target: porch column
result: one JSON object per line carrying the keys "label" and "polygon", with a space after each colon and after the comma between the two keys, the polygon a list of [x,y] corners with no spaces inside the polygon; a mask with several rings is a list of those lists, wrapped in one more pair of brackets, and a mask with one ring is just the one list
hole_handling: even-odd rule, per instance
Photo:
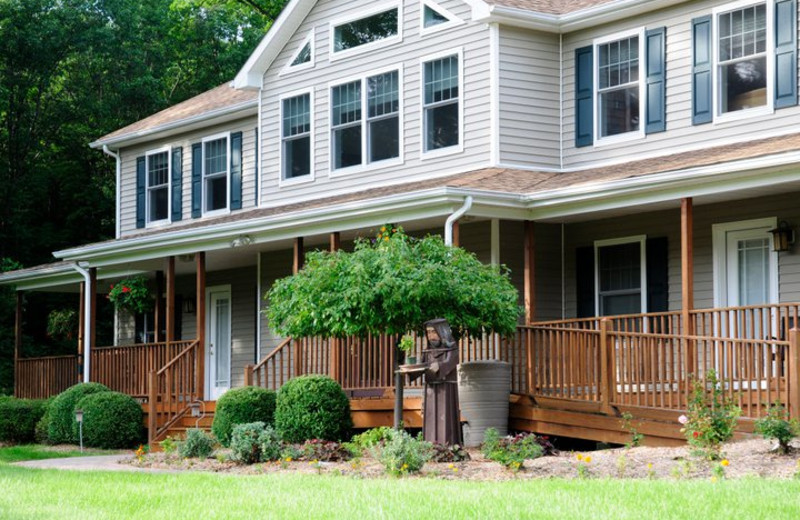
{"label": "porch column", "polygon": [[334,252],[338,251],[341,247],[341,237],[340,232],[334,232],[330,234],[330,252]]}
{"label": "porch column", "polygon": [[167,261],[166,282],[166,313],[165,317],[166,321],[165,327],[166,339],[168,343],[175,340],[175,284],[175,256],[170,256]]}
{"label": "porch column", "polygon": [[21,385],[19,378],[19,360],[21,356],[22,344],[23,309],[23,291],[16,291],[15,333],[14,354],[14,395],[18,397],[20,396]]}
{"label": "porch column", "polygon": [[[694,335],[694,326],[691,314],[694,305],[693,282],[693,203],[692,198],[682,198],[681,203],[681,267],[682,289],[682,319],[684,326],[684,335]],[[695,367],[693,342],[687,341],[686,364],[687,375],[693,372]]]}
{"label": "porch column", "polygon": [[89,286],[87,290],[89,297],[86,302],[91,306],[87,311],[89,315],[89,331],[85,332],[89,340],[84,349],[84,382],[91,382],[91,349],[96,348],[97,295],[97,268],[89,268]]}
{"label": "porch column", "polygon": [[297,274],[303,266],[304,262],[304,252],[303,237],[298,237],[294,240],[293,263],[293,274]]}
{"label": "porch column", "polygon": [[524,239],[523,243],[524,253],[524,295],[525,315],[526,323],[530,324],[534,321],[535,317],[536,304],[535,299],[535,264],[534,231],[534,221],[524,221]]}
{"label": "porch column", "polygon": [[196,319],[196,337],[198,341],[198,365],[197,383],[198,399],[203,400],[204,396],[205,360],[205,341],[206,319],[206,260],[204,251],[196,253]]}
{"label": "porch column", "polygon": [[458,219],[453,223],[452,232],[452,247],[460,247],[460,225]]}
{"label": "porch column", "polygon": [[85,336],[85,315],[86,311],[85,304],[85,299],[86,287],[84,282],[80,282],[79,320],[77,362],[77,383],[81,382],[84,362]]}
{"label": "porch column", "polygon": [[163,319],[164,313],[162,295],[164,292],[164,271],[156,271],[156,294],[154,314],[154,342],[158,343],[162,341],[160,329],[161,330],[160,324]]}

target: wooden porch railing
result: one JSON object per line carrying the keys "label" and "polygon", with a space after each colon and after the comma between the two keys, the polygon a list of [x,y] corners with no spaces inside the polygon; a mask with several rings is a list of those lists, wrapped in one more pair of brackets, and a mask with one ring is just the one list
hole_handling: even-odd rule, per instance
{"label": "wooden porch railing", "polygon": [[77,355],[70,355],[23,359],[19,359],[16,369],[14,395],[19,398],[36,399],[44,399],[58,394],[77,383],[79,379],[77,360]]}
{"label": "wooden porch railing", "polygon": [[159,440],[174,423],[184,416],[190,404],[199,400],[201,393],[198,382],[202,381],[199,359],[200,354],[199,341],[195,340],[190,342],[178,355],[159,370],[150,370],[148,379],[149,405],[148,424],[149,440],[151,444]]}

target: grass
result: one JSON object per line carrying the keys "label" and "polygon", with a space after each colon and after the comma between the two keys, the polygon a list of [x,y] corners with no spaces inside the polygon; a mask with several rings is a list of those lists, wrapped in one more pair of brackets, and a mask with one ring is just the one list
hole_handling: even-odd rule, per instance
{"label": "grass", "polygon": [[47,446],[39,445],[20,445],[0,448],[0,464],[4,463],[8,464],[21,461],[51,459],[58,458],[69,458],[74,457],[115,453],[113,452],[86,449],[83,453],[78,449],[68,450],[56,450]]}
{"label": "grass", "polygon": [[754,479],[716,482],[705,481],[561,480],[490,482],[459,482],[431,479],[392,479],[358,480],[347,477],[287,474],[256,476],[237,476],[195,473],[173,474],[43,471],[0,465],[0,518],[18,520],[53,518],[68,519],[99,519],[168,518],[173,519],[338,518],[581,518],[650,519],[742,518],[755,519],[800,518],[800,481],[781,481]]}

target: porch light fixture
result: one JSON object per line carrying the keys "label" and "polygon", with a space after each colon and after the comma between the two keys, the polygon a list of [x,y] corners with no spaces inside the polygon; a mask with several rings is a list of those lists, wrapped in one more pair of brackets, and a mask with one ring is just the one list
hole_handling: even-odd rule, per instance
{"label": "porch light fixture", "polygon": [[184,314],[196,314],[196,297],[190,297],[183,300],[183,308]]}
{"label": "porch light fixture", "polygon": [[230,246],[233,248],[251,245],[253,242],[253,238],[249,235],[241,235],[231,240]]}
{"label": "porch light fixture", "polygon": [[75,419],[79,426],[80,451],[83,452],[83,437],[82,433],[83,415],[83,409],[75,409]]}
{"label": "porch light fixture", "polygon": [[773,236],[773,252],[786,252],[790,250],[790,246],[795,243],[795,234],[793,230],[786,221],[780,221],[778,227],[769,231]]}

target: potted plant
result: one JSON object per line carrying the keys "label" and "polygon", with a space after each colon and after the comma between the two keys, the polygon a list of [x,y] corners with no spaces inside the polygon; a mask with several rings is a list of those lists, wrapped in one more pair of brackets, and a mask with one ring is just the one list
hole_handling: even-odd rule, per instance
{"label": "potted plant", "polygon": [[403,351],[405,355],[406,363],[410,365],[416,364],[416,356],[410,356],[409,354],[414,352],[415,347],[415,343],[414,339],[411,335],[407,334],[400,339],[398,345],[399,349]]}
{"label": "potted plant", "polygon": [[143,276],[137,276],[121,280],[118,284],[110,286],[110,291],[107,298],[118,308],[124,309],[135,315],[147,313],[153,309],[153,299],[147,284],[147,279]]}

